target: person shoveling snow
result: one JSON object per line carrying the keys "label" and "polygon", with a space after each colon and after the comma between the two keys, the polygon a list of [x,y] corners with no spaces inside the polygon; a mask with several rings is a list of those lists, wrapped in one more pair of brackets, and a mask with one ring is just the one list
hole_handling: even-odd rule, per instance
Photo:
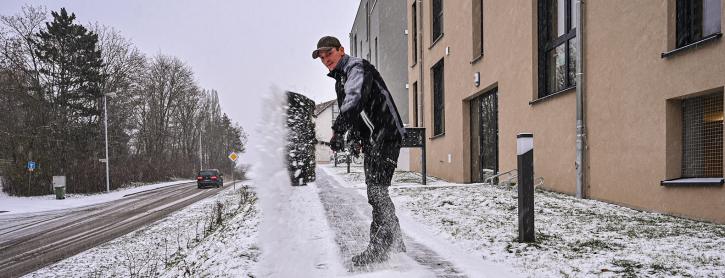
{"label": "person shoveling snow", "polygon": [[355,265],[363,265],[386,261],[390,252],[402,252],[406,251],[394,205],[389,195],[388,189],[395,169],[405,131],[397,109],[384,81],[378,71],[366,60],[346,55],[338,39],[329,35],[321,38],[312,54],[313,59],[319,58],[325,67],[330,70],[328,76],[336,80],[335,89],[340,112],[333,125],[333,135],[330,141],[330,146],[333,151],[340,151],[343,147],[344,135],[348,133],[348,140],[360,140],[364,157],[365,178],[367,187],[368,202],[372,207],[373,218],[370,227],[370,242],[365,250],[351,259]]}

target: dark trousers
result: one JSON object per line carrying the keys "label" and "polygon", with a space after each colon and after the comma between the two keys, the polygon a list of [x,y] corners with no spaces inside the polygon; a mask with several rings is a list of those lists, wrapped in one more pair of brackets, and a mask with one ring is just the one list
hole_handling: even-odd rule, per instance
{"label": "dark trousers", "polygon": [[395,213],[395,207],[389,195],[388,187],[390,186],[393,174],[396,167],[400,149],[400,142],[392,142],[375,146],[369,145],[364,146],[364,165],[367,188],[368,201],[372,208],[372,222],[370,228],[370,243],[368,247],[378,251],[389,251],[392,247],[402,251],[404,248],[402,241],[402,236],[398,219]]}

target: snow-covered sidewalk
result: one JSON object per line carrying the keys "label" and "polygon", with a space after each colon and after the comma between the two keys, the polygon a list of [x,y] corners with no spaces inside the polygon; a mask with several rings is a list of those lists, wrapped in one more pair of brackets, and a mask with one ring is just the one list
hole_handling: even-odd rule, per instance
{"label": "snow-covered sidewalk", "polygon": [[88,194],[66,194],[64,199],[58,201],[54,195],[48,195],[32,197],[21,197],[9,196],[0,190],[0,216],[15,214],[40,212],[56,210],[76,208],[103,203],[120,199],[125,196],[141,192],[184,183],[193,182],[190,180],[175,181],[145,185],[136,187],[118,189],[108,193]]}
{"label": "snow-covered sidewalk", "polygon": [[369,227],[371,219],[371,208],[367,202],[365,185],[361,183],[349,183],[340,178],[333,169],[326,166],[321,166],[318,172],[317,183],[328,220],[335,234],[335,238],[347,270],[354,275],[368,277],[515,277],[508,267],[479,259],[471,259],[466,252],[431,233],[427,232],[423,226],[398,209],[398,215],[404,235],[404,239],[407,249],[406,253],[395,254],[386,262],[365,267],[353,267],[350,258],[354,255],[364,250],[369,240]]}
{"label": "snow-covered sidewalk", "polygon": [[[611,277],[633,276],[642,277],[725,277],[725,226],[635,210],[594,200],[582,200],[558,193],[537,190],[535,198],[536,243],[527,244],[517,242],[517,193],[515,187],[477,184],[456,184],[432,179],[426,187],[419,184],[420,176],[410,172],[396,172],[391,191],[405,233],[433,235],[432,240],[439,239],[438,246],[463,250],[469,261],[482,263],[486,261],[507,265],[523,276],[538,277],[575,277],[588,276]],[[320,166],[346,186],[364,192],[364,175],[361,167],[353,167],[349,175],[344,167]],[[422,241],[431,247],[437,245]]]}

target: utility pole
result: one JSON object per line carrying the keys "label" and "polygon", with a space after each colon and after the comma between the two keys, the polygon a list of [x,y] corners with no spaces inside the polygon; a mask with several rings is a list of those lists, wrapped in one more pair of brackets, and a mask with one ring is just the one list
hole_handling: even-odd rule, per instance
{"label": "utility pole", "polygon": [[199,171],[203,170],[202,157],[202,137],[201,126],[199,129],[199,162],[200,166]]}
{"label": "utility pole", "polygon": [[114,97],[116,93],[108,93],[104,95],[104,120],[105,152],[105,159],[106,181],[106,192],[110,192],[110,162],[109,158],[108,135],[108,124],[107,101],[107,97]]}

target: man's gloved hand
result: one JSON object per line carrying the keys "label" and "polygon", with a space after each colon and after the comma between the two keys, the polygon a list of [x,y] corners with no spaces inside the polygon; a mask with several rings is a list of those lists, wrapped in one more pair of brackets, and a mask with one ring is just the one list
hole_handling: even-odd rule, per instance
{"label": "man's gloved hand", "polygon": [[344,139],[336,133],[333,133],[333,135],[329,141],[331,150],[335,152],[338,152],[343,150],[344,148]]}

